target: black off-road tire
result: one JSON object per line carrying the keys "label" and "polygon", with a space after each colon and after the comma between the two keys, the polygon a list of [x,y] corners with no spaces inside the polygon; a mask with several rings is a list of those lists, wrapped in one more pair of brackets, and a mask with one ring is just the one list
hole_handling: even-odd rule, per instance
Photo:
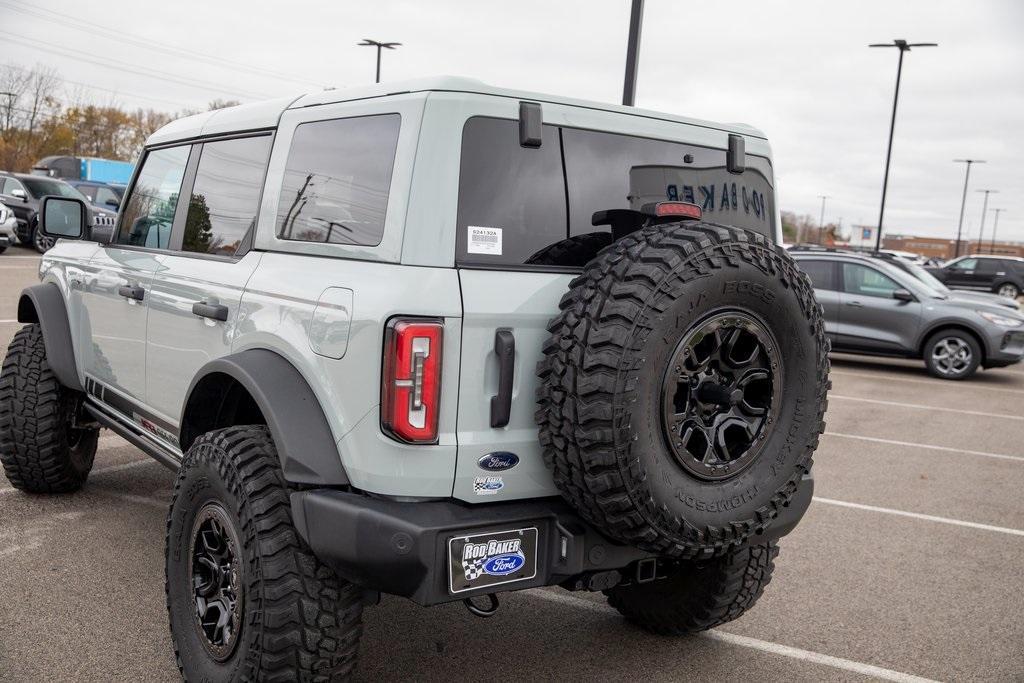
{"label": "black off-road tire", "polygon": [[10,344],[0,372],[0,458],[7,478],[13,487],[27,492],[53,494],[79,490],[85,482],[93,465],[99,430],[95,428],[78,428],[74,426],[81,398],[80,394],[61,385],[48,365],[41,327],[37,324],[29,324],[18,330]]}
{"label": "black off-road tire", "polygon": [[[767,529],[792,498],[811,463],[824,424],[829,364],[821,310],[810,282],[786,252],[755,232],[697,221],[648,227],[622,238],[589,263],[560,302],[561,314],[547,327],[551,335],[544,348],[545,358],[539,365],[538,422],[545,461],[553,471],[556,486],[581,515],[612,538],[670,558],[704,558],[727,553]],[[680,340],[688,330],[718,311],[738,309],[747,312],[775,337],[781,381],[778,412],[749,465],[722,480],[707,481],[688,473],[670,453],[661,419],[661,382]]]}
{"label": "black off-road tire", "polygon": [[[361,631],[362,590],[340,578],[312,554],[293,526],[288,487],[282,475],[274,444],[266,427],[257,425],[211,431],[197,439],[188,451],[177,476],[167,522],[165,586],[171,633],[180,673],[186,681],[346,681],[354,670]],[[207,509],[220,509],[238,544],[232,565],[237,572],[232,585],[238,587],[240,625],[232,645],[219,661],[206,647],[207,637],[198,624],[191,558],[197,518]]]}
{"label": "black off-road tire", "polygon": [[622,586],[605,591],[609,603],[631,622],[659,635],[678,636],[711,629],[736,619],[753,607],[771,580],[778,549],[776,541],[733,550],[729,554],[709,560],[686,562],[670,577],[648,583]]}

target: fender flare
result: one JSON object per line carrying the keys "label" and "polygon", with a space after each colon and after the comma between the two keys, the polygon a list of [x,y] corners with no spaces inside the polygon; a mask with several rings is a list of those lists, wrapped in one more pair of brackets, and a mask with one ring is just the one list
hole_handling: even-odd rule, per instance
{"label": "fender flare", "polygon": [[79,377],[65,299],[58,285],[50,282],[31,286],[23,289],[18,305],[18,321],[24,323],[39,323],[42,329],[47,361],[57,380],[67,388],[80,392],[84,391]]}
{"label": "fender flare", "polygon": [[980,345],[984,358],[988,357],[990,352],[987,335],[982,332],[972,323],[961,319],[951,318],[944,318],[937,322],[931,323],[919,334],[916,344],[915,350],[921,350],[923,346],[932,335],[941,329],[948,328],[957,328],[965,330],[969,332],[976,338]]}
{"label": "fender flare", "polygon": [[239,383],[250,395],[265,418],[276,447],[284,476],[289,483],[322,486],[342,486],[349,485],[331,429],[320,404],[309,384],[290,361],[275,352],[264,349],[250,349],[212,360],[202,367],[191,382],[181,415],[181,445],[183,452],[199,434],[186,434],[186,420],[195,389],[206,378],[216,374],[226,375]]}

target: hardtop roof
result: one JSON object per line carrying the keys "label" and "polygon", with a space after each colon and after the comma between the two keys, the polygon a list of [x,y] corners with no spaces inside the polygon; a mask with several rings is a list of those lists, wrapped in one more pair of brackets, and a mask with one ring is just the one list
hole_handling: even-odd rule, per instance
{"label": "hardtop roof", "polygon": [[440,76],[394,82],[325,90],[296,97],[286,97],[234,106],[202,113],[175,120],[156,131],[147,141],[147,145],[157,145],[214,135],[276,127],[280,117],[285,110],[335,103],[383,97],[409,93],[454,92],[502,97],[607,111],[625,115],[658,119],[709,128],[761,138],[766,137],[761,131],[748,125],[736,123],[723,124],[620,105],[495,87],[474,79],[448,76]]}

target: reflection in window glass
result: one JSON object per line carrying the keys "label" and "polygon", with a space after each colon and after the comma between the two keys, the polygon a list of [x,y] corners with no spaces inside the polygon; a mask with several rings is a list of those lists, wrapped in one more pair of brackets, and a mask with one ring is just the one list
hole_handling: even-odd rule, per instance
{"label": "reflection in window glass", "polygon": [[168,248],[174,215],[191,146],[185,145],[151,151],[146,156],[122,215],[116,243],[153,248]]}
{"label": "reflection in window glass", "polygon": [[390,114],[305,123],[296,127],[285,170],[277,218],[278,235],[281,239],[374,246],[380,243],[383,233],[390,185],[400,125],[400,114]]}
{"label": "reflection in window glass", "polygon": [[261,136],[211,142],[203,145],[191,196],[183,236],[182,251],[230,256],[235,254],[249,231],[254,229],[259,206],[259,200],[271,144],[271,136]]}
{"label": "reflection in window glass", "polygon": [[853,294],[886,298],[892,298],[892,292],[900,288],[896,282],[875,269],[856,264],[843,263],[844,291]]}

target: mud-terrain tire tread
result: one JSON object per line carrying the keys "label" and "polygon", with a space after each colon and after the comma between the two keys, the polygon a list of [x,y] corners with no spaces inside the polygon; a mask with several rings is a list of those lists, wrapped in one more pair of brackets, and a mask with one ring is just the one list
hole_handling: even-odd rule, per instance
{"label": "mud-terrain tire tread", "polygon": [[611,234],[607,232],[596,232],[574,236],[554,243],[532,255],[527,262],[532,265],[572,266],[582,267],[602,250],[611,244],[613,240]]}
{"label": "mud-terrain tire tread", "polygon": [[[546,464],[553,472],[556,487],[584,518],[615,539],[664,556],[687,558],[721,555],[768,527],[792,498],[804,474],[808,472],[823,428],[829,384],[829,343],[824,334],[822,309],[814,297],[812,284],[783,247],[752,231],[704,222],[651,226],[625,236],[600,252],[570,284],[570,290],[560,299],[560,314],[549,323],[543,358],[538,364],[538,409],[535,417]],[[690,280],[723,268],[739,268],[742,262],[776,275],[795,294],[816,348],[817,415],[791,476],[752,516],[720,527],[697,527],[676,517],[648,496],[640,496],[636,486],[646,475],[639,460],[629,454],[629,400],[622,385],[626,375],[644,363],[628,348],[654,296],[672,278]],[[671,528],[675,539],[658,531]],[[591,333],[600,324],[600,336]]]}
{"label": "mud-terrain tire tread", "polygon": [[778,544],[773,541],[738,549],[718,558],[697,563],[683,570],[683,574],[676,579],[671,578],[647,584],[630,585],[605,591],[609,604],[630,621],[656,634],[674,636],[688,634],[711,629],[736,619],[753,607],[771,581],[775,559],[779,551]]}
{"label": "mud-terrain tire tread", "polygon": [[[275,681],[342,681],[350,679],[355,667],[362,622],[363,593],[360,588],[339,578],[333,571],[317,559],[298,534],[293,524],[289,495],[271,435],[264,425],[251,425],[216,430],[199,437],[187,452],[174,488],[167,521],[166,562],[170,562],[172,516],[182,492],[183,474],[200,459],[210,463],[239,503],[240,510],[229,510],[241,523],[240,535],[246,564],[247,593],[251,592],[258,604],[259,624],[247,612],[243,629],[260,628],[256,647],[248,653],[243,673],[246,680]],[[172,633],[178,670],[187,681],[176,636]],[[170,612],[171,600],[169,581],[164,583]]]}
{"label": "mud-terrain tire tread", "polygon": [[[98,429],[81,435],[75,447],[68,445],[75,398],[72,391],[60,384],[47,362],[42,330],[40,324],[28,324],[16,332],[10,344],[0,372],[0,459],[7,477],[13,487],[27,492],[50,494],[71,492],[80,489],[85,482],[91,469],[97,445]],[[72,456],[73,447],[81,456],[77,465]]]}

